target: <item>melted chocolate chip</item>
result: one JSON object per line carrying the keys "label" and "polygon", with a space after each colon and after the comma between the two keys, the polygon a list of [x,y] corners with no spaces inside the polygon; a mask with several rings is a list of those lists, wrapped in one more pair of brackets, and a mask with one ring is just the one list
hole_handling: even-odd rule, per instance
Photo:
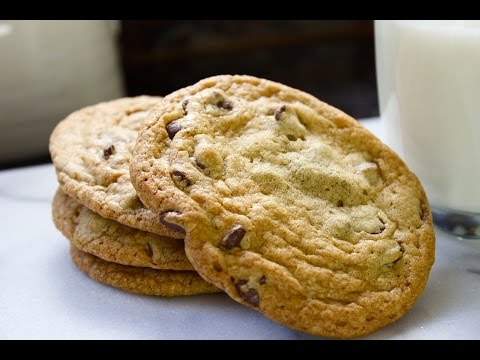
{"label": "melted chocolate chip", "polygon": [[176,134],[177,133],[182,129],[178,122],[174,121],[166,125],[166,130],[170,139],[173,139]]}
{"label": "melted chocolate chip", "polygon": [[111,145],[110,145],[103,150],[103,158],[106,160],[108,160],[109,157],[114,154],[115,150],[115,148],[113,144]]}
{"label": "melted chocolate chip", "polygon": [[168,211],[161,214],[160,214],[159,218],[160,222],[168,228],[174,231],[184,234],[186,233],[184,229],[180,226],[176,224],[168,222],[168,221],[164,218],[170,214],[175,214],[179,215],[182,214],[176,211]]}
{"label": "melted chocolate chip", "polygon": [[284,105],[280,107],[281,108],[277,110],[274,115],[276,120],[279,121],[281,120],[281,116],[286,110],[286,106]]}
{"label": "melted chocolate chip", "polygon": [[248,303],[254,306],[258,306],[260,301],[258,293],[256,289],[247,287],[248,280],[243,279],[238,281],[235,285],[237,292],[242,299]]}
{"label": "melted chocolate chip", "polygon": [[189,102],[188,98],[186,101],[185,99],[182,103],[182,107],[186,114],[187,112],[187,107]]}
{"label": "melted chocolate chip", "polygon": [[191,185],[191,181],[187,178],[186,174],[178,170],[174,170],[171,174],[174,181],[183,182],[187,187]]}
{"label": "melted chocolate chip", "polygon": [[224,249],[229,250],[235,247],[239,247],[242,240],[246,232],[244,228],[240,225],[235,225],[223,238],[221,242],[221,245]]}
{"label": "melted chocolate chip", "polygon": [[217,103],[217,106],[221,108],[229,111],[233,109],[233,105],[230,101],[226,100],[222,100]]}
{"label": "melted chocolate chip", "polygon": [[264,275],[262,275],[259,279],[258,281],[260,285],[262,285],[266,283],[266,276]]}
{"label": "melted chocolate chip", "polygon": [[336,204],[337,207],[343,207],[344,205],[343,201],[342,200],[338,200]]}

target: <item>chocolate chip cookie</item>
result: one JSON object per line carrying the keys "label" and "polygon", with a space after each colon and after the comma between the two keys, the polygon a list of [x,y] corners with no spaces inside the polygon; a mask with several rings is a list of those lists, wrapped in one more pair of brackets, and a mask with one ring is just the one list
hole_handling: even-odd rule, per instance
{"label": "chocolate chip cookie", "polygon": [[186,257],[183,241],[166,237],[132,228],[102,217],[83,206],[65,194],[59,189],[56,193],[52,205],[52,215],[55,226],[70,240],[73,245],[83,251],[107,261],[132,266],[148,267],[156,269],[181,270],[193,270],[193,267]]}
{"label": "chocolate chip cookie", "polygon": [[235,300],[261,312],[271,319],[301,331],[324,336],[346,338],[365,335],[402,317],[412,306],[424,288],[434,259],[434,235],[428,202],[420,182],[395,153],[348,115],[306,93],[275,82],[248,76],[223,75],[206,79],[169,95],[152,109],[139,135],[130,166],[132,181],[141,200],[154,212],[161,213],[164,222],[186,230],[186,253],[196,270],[206,279],[227,292]]}
{"label": "chocolate chip cookie", "polygon": [[138,294],[162,296],[166,297],[212,293],[220,292],[219,289],[203,280],[195,271],[183,271],[161,270],[139,267],[121,265],[116,263],[106,261],[78,249],[72,245],[70,253],[74,264],[83,272],[93,279],[122,290]]}
{"label": "chocolate chip cookie", "polygon": [[159,220],[157,216],[143,206],[130,182],[128,166],[138,131],[142,124],[150,107],[162,99],[158,97],[141,96],[133,98],[124,98],[87,107],[73,113],[57,125],[50,138],[50,152],[62,190],[71,197],[101,216],[141,230],[176,238],[183,238],[184,234],[164,226]]}

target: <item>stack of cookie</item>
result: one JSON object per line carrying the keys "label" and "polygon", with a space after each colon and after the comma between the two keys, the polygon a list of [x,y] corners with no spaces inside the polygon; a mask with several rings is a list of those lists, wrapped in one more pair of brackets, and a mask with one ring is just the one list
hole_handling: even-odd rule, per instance
{"label": "stack of cookie", "polygon": [[[58,193],[54,203],[54,218],[58,228],[72,241],[75,263],[93,277],[130,291],[140,291],[126,284],[147,282],[144,267],[159,269],[163,280],[193,269],[213,287],[201,291],[223,290],[233,299],[283,324],[302,331],[323,336],[350,337],[367,334],[398,319],[408,311],[424,288],[434,259],[434,234],[427,199],[420,183],[396,154],[349,116],[308,94],[281,84],[248,76],[222,76],[205,79],[160,99],[142,97],[102,104],[77,112],[59,124],[52,135],[50,148],[63,193]],[[133,268],[134,279],[112,281],[126,274],[103,269],[117,266]]]}
{"label": "stack of cookie", "polygon": [[58,124],[51,136],[50,149],[60,185],[52,203],[52,214],[55,225],[71,243],[71,255],[75,264],[92,278],[124,290],[142,294],[166,296],[187,295],[221,291],[202,279],[189,263],[184,250],[183,233],[172,230],[158,222],[158,217],[144,207],[138,198],[130,181],[128,167],[138,131],[142,125],[149,108],[158,102],[161,98],[144,96],[142,97],[121,99],[88,107],[74,113]]}

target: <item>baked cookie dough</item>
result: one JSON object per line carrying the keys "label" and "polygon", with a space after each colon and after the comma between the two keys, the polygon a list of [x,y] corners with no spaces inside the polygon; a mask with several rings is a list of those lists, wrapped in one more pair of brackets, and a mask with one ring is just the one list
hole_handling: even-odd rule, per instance
{"label": "baked cookie dough", "polygon": [[79,269],[93,279],[119,289],[130,292],[139,294],[169,297],[184,295],[191,295],[221,292],[218,288],[208,283],[200,277],[198,273],[190,271],[156,270],[156,269],[128,266],[106,261],[78,249],[72,245],[70,251],[71,256],[74,263]]}
{"label": "baked cookie dough", "polygon": [[101,216],[138,229],[175,238],[183,238],[184,234],[164,226],[159,220],[158,216],[145,208],[138,198],[130,180],[128,166],[137,135],[149,109],[161,99],[160,97],[141,96],[133,98],[125,98],[102,103],[84,108],[71,114],[57,125],[50,138],[49,148],[61,187],[65,193]]}
{"label": "baked cookie dough", "polygon": [[420,182],[397,155],[351,117],[308,94],[275,82],[248,76],[223,75],[206,79],[169,95],[152,109],[139,135],[130,166],[132,182],[140,198],[149,209],[162,214],[164,222],[186,230],[186,253],[196,270],[206,279],[225,291],[236,301],[260,311],[269,318],[296,329],[317,335],[345,338],[365,335],[402,317],[412,306],[425,287],[434,258],[434,235],[428,202]]}
{"label": "baked cookie dough", "polygon": [[194,270],[185,253],[183,241],[162,236],[132,228],[102,217],[83,206],[58,189],[55,195],[52,205],[52,215],[55,226],[70,240],[73,245],[83,251],[94,255],[104,260],[130,266],[148,267],[156,269],[181,270]]}

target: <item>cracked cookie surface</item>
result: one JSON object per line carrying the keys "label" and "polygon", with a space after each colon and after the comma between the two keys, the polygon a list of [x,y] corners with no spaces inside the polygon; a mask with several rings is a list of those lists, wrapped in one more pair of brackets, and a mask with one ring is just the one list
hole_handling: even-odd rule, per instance
{"label": "cracked cookie surface", "polygon": [[106,261],[132,266],[174,270],[194,270],[185,253],[183,241],[166,237],[132,228],[102,217],[83,206],[58,189],[55,195],[52,205],[52,215],[55,226],[69,239],[74,246],[85,252],[89,253]]}
{"label": "cracked cookie surface", "polygon": [[98,214],[134,228],[176,238],[183,238],[184,234],[172,230],[161,223],[156,215],[144,207],[131,184],[128,167],[137,134],[149,109],[161,99],[160,97],[139,96],[134,98],[125,98],[102,103],[84,108],[71,114],[57,125],[50,138],[49,149],[62,190],[71,197]]}
{"label": "cracked cookie surface", "polygon": [[186,229],[186,252],[193,265],[203,277],[225,291],[235,300],[260,311],[269,318],[299,330],[318,335],[344,338],[365,335],[398,319],[408,311],[424,288],[434,259],[434,237],[431,215],[424,191],[418,180],[395,153],[348,115],[303,92],[272,81],[246,76],[223,75],[206,79],[169,95],[151,111],[139,135],[130,166],[132,182],[143,202],[155,212],[162,213],[164,222]]}
{"label": "cracked cookie surface", "polygon": [[220,290],[200,277],[198,273],[191,271],[158,270],[156,269],[121,265],[116,263],[106,261],[78,249],[72,245],[70,251],[71,256],[74,263],[79,269],[93,279],[119,289],[137,294],[163,296],[167,297],[213,293],[220,292]]}

